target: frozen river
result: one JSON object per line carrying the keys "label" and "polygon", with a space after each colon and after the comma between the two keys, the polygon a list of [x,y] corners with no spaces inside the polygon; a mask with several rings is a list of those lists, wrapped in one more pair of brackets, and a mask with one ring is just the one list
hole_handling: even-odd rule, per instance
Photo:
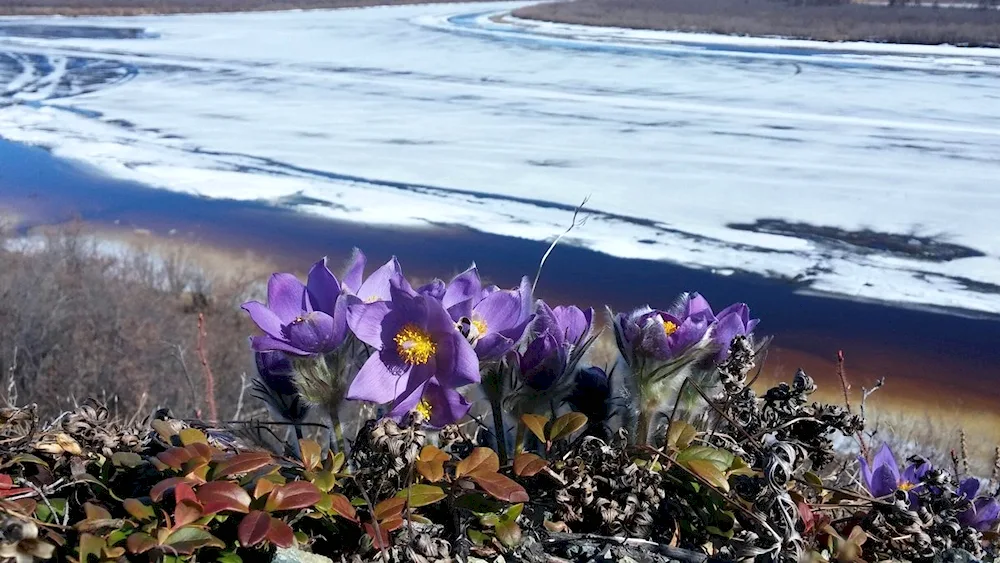
{"label": "frozen river", "polygon": [[[719,272],[748,272],[795,281],[802,289],[849,297],[999,314],[1000,310],[1000,52],[942,47],[821,46],[807,42],[738,40],[707,36],[533,25],[504,16],[515,4],[450,4],[333,11],[90,19],[11,19],[0,22],[0,137],[49,148],[55,155],[84,161],[110,175],[159,188],[217,198],[267,201],[334,218],[386,226],[459,225],[490,233],[541,241],[567,227],[574,208],[588,195],[589,220],[571,233],[571,243],[616,256],[668,261]],[[666,295],[681,290],[664,279]],[[19,163],[0,160],[0,170]]]}

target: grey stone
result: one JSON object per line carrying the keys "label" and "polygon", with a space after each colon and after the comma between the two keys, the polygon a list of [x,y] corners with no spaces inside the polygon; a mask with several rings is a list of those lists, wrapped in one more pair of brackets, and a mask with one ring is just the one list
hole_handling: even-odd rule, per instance
{"label": "grey stone", "polygon": [[320,555],[303,551],[295,548],[283,549],[285,548],[278,548],[272,560],[272,563],[334,563],[330,558]]}

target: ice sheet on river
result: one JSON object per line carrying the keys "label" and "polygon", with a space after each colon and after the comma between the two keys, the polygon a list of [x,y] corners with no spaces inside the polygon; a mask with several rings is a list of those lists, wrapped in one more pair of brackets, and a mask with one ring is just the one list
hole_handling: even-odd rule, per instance
{"label": "ice sheet on river", "polygon": [[[951,47],[818,46],[807,43],[539,25],[495,17],[515,4],[414,6],[335,11],[85,19],[16,18],[0,24],[0,136],[49,147],[55,154],[85,161],[115,176],[214,198],[263,199],[340,219],[402,225],[456,223],[499,234],[545,240],[566,227],[575,206],[590,194],[591,218],[571,234],[571,242],[623,257],[665,260],[723,271],[743,270],[794,280],[813,290],[845,296],[1000,313],[1000,80],[1000,53]],[[665,294],[681,290],[664,279]]]}

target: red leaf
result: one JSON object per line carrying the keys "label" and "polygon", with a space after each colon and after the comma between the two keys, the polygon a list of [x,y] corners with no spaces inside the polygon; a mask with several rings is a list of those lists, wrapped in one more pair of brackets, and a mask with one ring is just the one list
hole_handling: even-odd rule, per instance
{"label": "red leaf", "polygon": [[356,510],[348,498],[340,494],[331,494],[332,502],[332,509],[340,516],[352,521],[357,522],[358,520]]}
{"label": "red leaf", "polygon": [[513,464],[514,473],[518,476],[523,477],[532,477],[548,466],[548,462],[544,459],[533,453],[522,453],[515,458]]}
{"label": "red leaf", "polygon": [[[272,464],[274,460],[270,454],[263,452],[246,452],[234,456],[218,463],[215,468],[214,478],[217,479],[231,475],[251,472],[262,468]],[[192,446],[199,445],[194,443]]]}
{"label": "red leaf", "polygon": [[814,514],[808,504],[800,502],[797,505],[800,516],[803,522],[804,527],[803,532],[807,534],[811,532],[815,527],[815,519]]}
{"label": "red leaf", "polygon": [[397,497],[394,497],[383,501],[376,505],[373,512],[373,515],[376,520],[381,521],[397,517],[402,513],[403,508],[406,504],[406,499]]}
{"label": "red leaf", "polygon": [[246,490],[231,481],[213,481],[199,487],[197,495],[203,506],[204,514],[212,514],[226,510],[238,512],[247,513],[252,500]]}
{"label": "red leaf", "polygon": [[391,532],[401,528],[404,523],[402,516],[395,516],[395,517],[385,520],[379,523],[381,529],[385,532]]}
{"label": "red leaf", "polygon": [[371,524],[365,523],[364,525],[365,531],[377,549],[384,549],[389,547],[389,537],[388,533],[385,529],[380,527],[379,530],[381,532],[380,537],[376,534],[375,527]]}
{"label": "red leaf", "polygon": [[295,544],[294,533],[290,526],[278,518],[270,517],[270,526],[267,535],[268,540],[279,547],[286,548],[290,548]]}
{"label": "red leaf", "polygon": [[238,539],[243,546],[248,547],[258,544],[265,539],[270,529],[270,516],[263,511],[255,510],[244,517],[238,527]]}
{"label": "red leaf", "polygon": [[512,503],[522,503],[530,500],[528,495],[524,488],[512,480],[498,473],[477,473],[470,475],[476,484],[489,494],[499,500]]}
{"label": "red leaf", "polygon": [[11,476],[6,474],[0,474],[0,490],[13,488],[13,480]]}
{"label": "red leaf", "polygon": [[174,491],[175,499],[178,502],[185,500],[188,500],[197,504],[198,500],[192,488],[187,482],[177,484]]}
{"label": "red leaf", "polygon": [[150,497],[155,502],[159,502],[165,493],[181,483],[190,483],[189,479],[185,477],[171,477],[157,483],[150,491]]}
{"label": "red leaf", "polygon": [[184,463],[190,460],[192,456],[192,452],[183,447],[174,447],[159,453],[156,457],[157,459],[167,466],[173,469],[180,469]]}
{"label": "red leaf", "polygon": [[[190,500],[184,499],[177,502],[174,511],[174,528],[181,528],[196,521],[203,516],[202,509],[198,502]],[[187,485],[182,485],[177,488],[178,491],[181,487]]]}
{"label": "red leaf", "polygon": [[156,540],[148,534],[140,532],[134,532],[129,535],[126,541],[126,545],[130,553],[139,554],[146,552],[155,547],[157,544]]}
{"label": "red leaf", "polygon": [[276,488],[270,494],[266,503],[265,510],[269,511],[282,510],[292,510],[310,507],[314,505],[321,500],[322,494],[314,484],[306,481],[296,481]]}

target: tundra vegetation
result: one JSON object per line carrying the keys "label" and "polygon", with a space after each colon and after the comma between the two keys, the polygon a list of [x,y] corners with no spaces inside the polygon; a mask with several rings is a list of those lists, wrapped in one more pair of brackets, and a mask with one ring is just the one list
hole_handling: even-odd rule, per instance
{"label": "tundra vegetation", "polygon": [[[447,281],[414,282],[395,258],[373,269],[359,250],[336,276],[325,259],[313,263],[305,277],[274,273],[257,301],[253,284],[189,278],[175,288],[141,279],[142,266],[118,259],[73,261],[80,249],[52,242],[37,252],[0,250],[1,363],[8,380],[0,413],[0,555],[4,561],[263,561],[288,548],[309,551],[340,561],[770,561],[995,560],[999,509],[996,480],[971,475],[960,453],[949,467],[932,465],[930,456],[901,459],[866,426],[865,403],[873,388],[841,406],[814,402],[815,382],[801,370],[767,390],[753,385],[768,342],[744,302],[717,309],[695,292],[625,312],[550,305],[536,295],[538,276],[507,289],[486,284],[475,266]],[[603,333],[615,342],[610,360],[591,352]],[[231,354],[253,366],[248,377],[233,376]],[[240,305],[257,329],[248,336],[240,319]],[[131,311],[132,291],[144,291],[143,307]],[[109,393],[77,401],[101,385]],[[148,268],[170,271],[162,257]],[[24,310],[52,312],[28,318]]]}

